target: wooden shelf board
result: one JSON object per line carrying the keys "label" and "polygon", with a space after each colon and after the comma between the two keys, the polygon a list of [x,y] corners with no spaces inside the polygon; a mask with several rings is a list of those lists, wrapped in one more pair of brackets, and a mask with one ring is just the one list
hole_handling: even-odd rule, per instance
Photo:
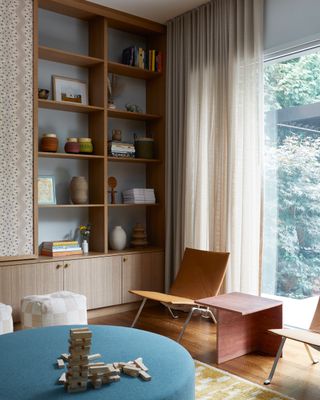
{"label": "wooden shelf board", "polygon": [[39,46],[39,59],[41,59],[60,63],[78,66],[83,67],[90,67],[104,62],[104,60],[97,58],[64,51],[57,49],[51,48],[44,46]]}
{"label": "wooden shelf board", "polygon": [[40,151],[39,150],[38,155],[39,157],[46,158],[54,158],[73,159],[80,159],[84,160],[97,159],[104,159],[104,156],[98,155],[84,154],[64,153],[43,152]]}
{"label": "wooden shelf board", "polygon": [[145,121],[152,120],[156,120],[161,118],[161,116],[159,115],[143,113],[132,112],[124,111],[126,110],[110,109],[108,107],[108,116],[112,118],[126,119],[137,120]]}
{"label": "wooden shelf board", "polygon": [[71,260],[78,259],[95,258],[99,257],[106,256],[106,254],[101,252],[90,252],[87,254],[78,255],[62,256],[61,257],[59,256],[52,257],[46,256],[40,256],[37,258],[37,262],[48,262],[46,261],[53,262],[57,262],[57,263],[62,260]]}
{"label": "wooden shelf board", "polygon": [[117,255],[125,255],[138,253],[155,252],[163,252],[164,250],[163,248],[155,246],[145,246],[147,247],[128,248],[119,251],[117,250],[113,250],[109,249],[107,254],[110,255],[114,256]]}
{"label": "wooden shelf board", "polygon": [[108,64],[108,72],[126,76],[134,78],[148,80],[156,78],[162,75],[162,73],[150,71],[145,69],[140,68],[119,63],[109,61]]}
{"label": "wooden shelf board", "polygon": [[158,163],[161,161],[158,159],[149,159],[141,158],[123,157],[118,157],[108,156],[108,161],[113,162],[122,162],[141,163]]}
{"label": "wooden shelf board", "polygon": [[104,207],[104,204],[59,204],[49,205],[39,204],[38,207],[41,208],[83,208],[100,207]]}
{"label": "wooden shelf board", "polygon": [[129,207],[146,206],[159,206],[159,203],[133,203],[127,204],[121,203],[118,203],[114,204],[108,204],[108,207]]}
{"label": "wooden shelf board", "polygon": [[95,106],[79,104],[65,101],[63,102],[51,100],[48,100],[38,99],[38,104],[39,108],[51,109],[70,112],[77,112],[84,113],[102,111],[104,110],[104,108]]}

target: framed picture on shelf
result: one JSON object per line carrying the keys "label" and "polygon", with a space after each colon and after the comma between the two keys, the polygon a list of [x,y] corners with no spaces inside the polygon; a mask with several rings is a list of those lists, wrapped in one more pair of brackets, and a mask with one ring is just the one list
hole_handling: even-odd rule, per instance
{"label": "framed picture on shelf", "polygon": [[38,179],[38,204],[41,205],[45,205],[56,204],[55,182],[55,180],[54,176],[39,176]]}
{"label": "framed picture on shelf", "polygon": [[86,82],[79,80],[66,77],[58,76],[52,76],[53,92],[53,99],[56,101],[64,101],[76,103],[86,105],[88,105],[88,86]]}

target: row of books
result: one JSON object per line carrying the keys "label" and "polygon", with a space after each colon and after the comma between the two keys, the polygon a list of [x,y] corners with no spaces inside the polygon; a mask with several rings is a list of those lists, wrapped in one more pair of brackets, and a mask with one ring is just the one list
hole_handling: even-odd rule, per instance
{"label": "row of books", "polygon": [[135,147],[133,144],[116,141],[109,141],[108,144],[108,153],[110,156],[119,157],[135,157]]}
{"label": "row of books", "polygon": [[123,50],[122,57],[122,63],[128,65],[133,66],[151,71],[158,72],[162,72],[162,52],[154,49],[148,50],[148,51],[140,47],[139,48],[135,46],[131,46]]}
{"label": "row of books", "polygon": [[44,256],[48,256],[52,257],[59,256],[80,255],[82,254],[82,250],[80,246],[78,241],[66,240],[68,241],[59,241],[43,242],[41,246],[41,255]]}
{"label": "row of books", "polygon": [[137,188],[133,188],[133,189],[126,190],[122,192],[124,204],[154,204],[156,201],[154,191],[154,189]]}

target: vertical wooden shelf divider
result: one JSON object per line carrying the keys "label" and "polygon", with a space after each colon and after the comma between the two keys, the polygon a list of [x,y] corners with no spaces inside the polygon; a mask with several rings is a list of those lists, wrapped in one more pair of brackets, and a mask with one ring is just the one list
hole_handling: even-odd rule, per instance
{"label": "vertical wooden shelf divider", "polygon": [[108,251],[107,222],[106,186],[107,154],[107,92],[107,22],[105,18],[101,17],[97,17],[89,21],[89,55],[95,57],[103,59],[105,62],[90,68],[89,73],[89,92],[90,104],[103,107],[103,111],[89,114],[89,133],[94,143],[95,153],[103,156],[103,159],[89,161],[89,194],[90,202],[104,204],[103,208],[89,209],[89,219],[92,224],[92,233],[90,242],[91,250],[105,253]]}
{"label": "vertical wooden shelf divider", "polygon": [[146,85],[146,95],[147,113],[160,115],[162,118],[147,122],[147,134],[153,137],[155,141],[155,150],[156,156],[161,162],[153,165],[147,165],[146,172],[146,181],[147,187],[154,188],[157,201],[160,207],[147,207],[147,229],[150,242],[155,245],[163,248],[165,244],[165,175],[164,170],[165,148],[165,81],[166,73],[165,69],[166,41],[166,33],[148,36],[147,46],[151,49],[156,49],[162,52],[162,67],[163,71],[161,75],[155,79],[147,80]]}

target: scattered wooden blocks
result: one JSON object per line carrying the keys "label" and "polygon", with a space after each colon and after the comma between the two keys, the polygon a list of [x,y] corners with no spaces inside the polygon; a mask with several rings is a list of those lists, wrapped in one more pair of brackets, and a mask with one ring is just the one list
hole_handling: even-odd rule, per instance
{"label": "scattered wooden blocks", "polygon": [[139,377],[145,381],[151,381],[151,376],[147,373],[148,369],[141,356],[133,361],[121,362],[116,362],[107,364],[103,362],[89,362],[102,357],[100,353],[90,354],[91,349],[92,333],[88,328],[76,328],[70,330],[69,345],[69,350],[70,354],[63,353],[57,361],[58,368],[63,368],[67,361],[67,372],[61,375],[58,382],[65,385],[65,389],[70,393],[73,393],[87,390],[89,381],[95,389],[99,389],[104,384],[108,384],[119,381],[121,372],[132,377]]}
{"label": "scattered wooden blocks", "polygon": [[64,384],[66,381],[66,374],[65,372],[63,373],[62,374],[58,380],[59,385],[60,384]]}
{"label": "scattered wooden blocks", "polygon": [[151,376],[146,372],[142,370],[140,370],[139,374],[139,378],[140,377],[145,381],[149,381],[151,380]]}
{"label": "scattered wooden blocks", "polygon": [[128,375],[135,377],[137,377],[138,376],[140,371],[142,371],[138,368],[133,366],[127,365],[123,367],[123,372]]}
{"label": "scattered wooden blocks", "polygon": [[65,363],[64,363],[63,359],[59,359],[61,358],[57,359],[57,365],[59,369],[61,369],[65,367]]}

